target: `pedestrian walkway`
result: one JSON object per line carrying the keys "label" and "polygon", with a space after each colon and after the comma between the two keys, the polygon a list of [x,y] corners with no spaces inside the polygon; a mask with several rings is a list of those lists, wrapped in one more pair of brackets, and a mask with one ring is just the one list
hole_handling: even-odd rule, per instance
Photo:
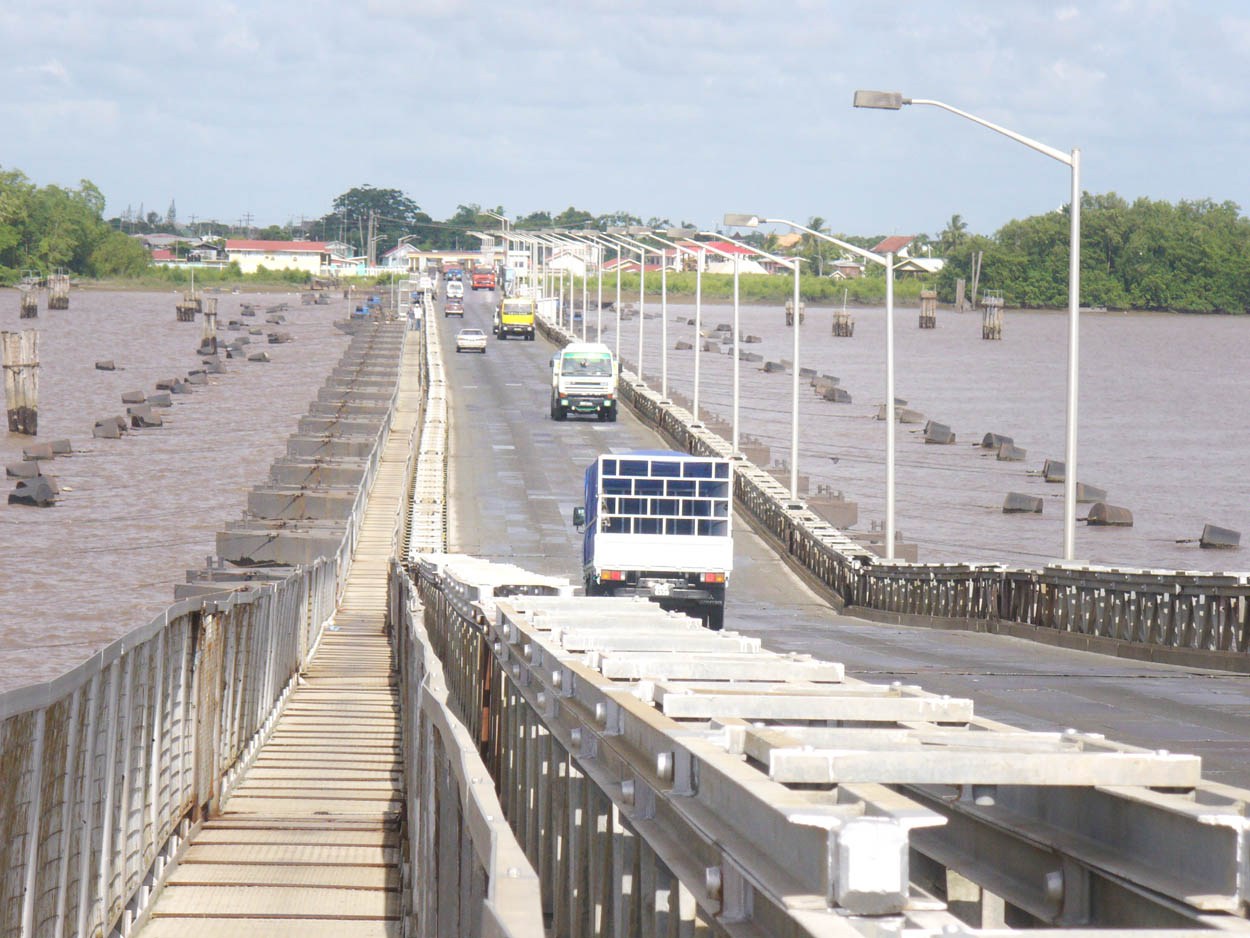
{"label": "pedestrian walkway", "polygon": [[399,828],[402,798],[398,702],[385,623],[388,563],[406,488],[405,472],[413,430],[419,417],[418,342],[411,339],[406,346],[396,416],[367,505],[342,603],[269,739],[218,815],[204,824],[157,901],[141,938],[202,938],[261,934],[273,938],[360,938],[399,935],[401,898]]}

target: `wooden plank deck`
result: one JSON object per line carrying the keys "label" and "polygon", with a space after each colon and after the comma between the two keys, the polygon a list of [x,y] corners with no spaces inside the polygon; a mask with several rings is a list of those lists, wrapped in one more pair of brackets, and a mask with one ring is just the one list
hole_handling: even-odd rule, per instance
{"label": "wooden plank deck", "polygon": [[409,443],[419,415],[418,341],[407,342],[396,416],[369,499],[341,605],[304,674],[306,682],[293,693],[270,738],[217,817],[205,823],[155,903],[150,919],[139,933],[143,938],[218,938],[222,936],[263,935],[278,938],[373,938],[400,935],[400,859],[398,829],[402,800],[398,700],[393,680],[390,645],[384,632],[387,572],[397,515],[404,502]]}

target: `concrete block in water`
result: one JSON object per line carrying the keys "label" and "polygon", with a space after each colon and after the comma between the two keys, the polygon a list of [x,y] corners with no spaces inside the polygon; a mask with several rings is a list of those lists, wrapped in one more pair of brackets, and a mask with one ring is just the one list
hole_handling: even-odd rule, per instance
{"label": "concrete block in water", "polygon": [[853,527],[858,521],[858,503],[846,499],[840,492],[819,491],[806,499],[809,508],[823,520],[837,528],[842,529]]}
{"label": "concrete block in water", "polygon": [[170,392],[161,392],[146,396],[144,403],[150,406],[157,407],[172,407],[172,397]]}
{"label": "concrete block in water", "polygon": [[896,415],[900,424],[907,424],[918,425],[925,422],[925,416],[920,412],[913,409],[905,408],[901,408],[896,411]]}
{"label": "concrete block in water", "polygon": [[68,455],[72,453],[72,444],[70,440],[64,438],[51,441],[52,450],[55,455]]}
{"label": "concrete block in water", "polygon": [[270,362],[271,359],[267,352],[261,351],[249,355],[247,360],[250,362],[258,362],[263,363]]}
{"label": "concrete block in water", "polygon": [[177,380],[170,389],[170,394],[188,394],[192,392],[192,387],[188,382],[181,380]]}
{"label": "concrete block in water", "polygon": [[292,335],[289,332],[281,331],[269,333],[267,339],[269,344],[284,344],[293,341]]}
{"label": "concrete block in water", "polygon": [[709,340],[705,340],[702,344],[702,352],[715,352],[719,353],[720,349],[719,345]]}
{"label": "concrete block in water", "polygon": [[259,336],[264,334],[264,330],[260,326],[248,328],[248,334],[254,336]]}
{"label": "concrete block in water", "polygon": [[40,475],[33,478],[20,480],[14,490],[8,495],[8,504],[36,507],[49,507],[55,504],[56,498],[59,493],[59,487],[54,478]]}
{"label": "concrete block in water", "polygon": [[7,464],[5,471],[6,477],[18,479],[30,479],[41,475],[41,469],[39,461],[24,461],[22,462]]}
{"label": "concrete block in water", "polygon": [[150,405],[139,405],[128,408],[132,428],[153,428],[163,426],[163,418],[158,414],[154,413]]}
{"label": "concrete block in water", "polygon": [[800,369],[800,376],[803,377],[814,378],[817,374],[814,368],[802,367]]}
{"label": "concrete block in water", "polygon": [[852,403],[852,398],[849,392],[845,389],[835,386],[825,388],[821,395],[824,400],[837,403]]}
{"label": "concrete block in water", "polygon": [[767,466],[771,461],[771,451],[769,445],[756,441],[745,441],[740,441],[739,449],[742,455],[747,461],[758,467]]}
{"label": "concrete block in water", "polygon": [[764,364],[763,372],[768,373],[782,373],[786,370],[784,365],[777,362],[769,361]]}
{"label": "concrete block in water", "polygon": [[763,362],[763,355],[758,353],[742,351],[740,351],[740,360],[744,362]]}
{"label": "concrete block in water", "polygon": [[124,404],[141,404],[145,402],[146,397],[143,391],[128,391],[121,394],[121,402]]}
{"label": "concrete block in water", "polygon": [[204,369],[189,371],[187,375],[186,383],[193,386],[202,386],[208,384],[208,375]]}
{"label": "concrete block in water", "polygon": [[289,487],[260,486],[251,490],[248,495],[247,509],[249,514],[256,517],[270,519],[348,519],[356,502],[357,492],[353,489],[332,490],[328,489],[312,490]]}
{"label": "concrete block in water", "polygon": [[1065,481],[1066,473],[1065,461],[1051,459],[1047,459],[1044,463],[1042,473],[1044,480],[1049,483],[1061,483]]}
{"label": "concrete block in water", "polygon": [[[784,466],[773,466],[766,469],[770,475],[789,491],[791,472],[789,468]],[[804,495],[808,493],[810,485],[810,477],[806,474],[800,472],[796,478],[797,494]]]}
{"label": "concrete block in water", "polygon": [[1111,505],[1100,501],[1091,505],[1086,520],[1089,526],[1118,526],[1129,527],[1133,526],[1133,519],[1131,511],[1126,508]]}
{"label": "concrete block in water", "polygon": [[114,360],[97,360],[94,366],[96,370],[107,371],[116,371],[116,366]]}
{"label": "concrete block in water", "polygon": [[175,384],[179,383],[180,379],[176,378],[167,378],[158,380],[155,384],[155,388],[159,391],[164,390],[172,390]]}
{"label": "concrete block in water", "polygon": [[214,374],[218,375],[226,373],[226,368],[224,362],[217,360],[205,362],[205,372],[208,374]]}
{"label": "concrete block in water", "polygon": [[1043,513],[1043,500],[1040,496],[1036,496],[1023,493],[1009,492],[1003,504],[1003,513]]}
{"label": "concrete block in water", "polygon": [[680,340],[675,343],[674,348],[676,350],[680,350],[684,351],[693,349],[693,344],[685,340]]}
{"label": "concrete block in water", "polygon": [[1014,441],[1012,437],[990,432],[992,433],[986,433],[982,440],[981,445],[982,448],[998,450],[1004,445],[1014,445]]}
{"label": "concrete block in water", "polygon": [[926,444],[948,445],[956,442],[956,436],[947,425],[942,424],[935,421],[931,421],[926,424],[924,431],[924,440]]}
{"label": "concrete block in water", "polygon": [[732,324],[721,323],[714,326],[714,332],[721,333],[727,333],[732,334]]}
{"label": "concrete block in water", "polygon": [[279,313],[275,313],[266,317],[266,323],[278,325],[283,324],[287,321],[285,316]]}
{"label": "concrete block in water", "polygon": [[747,334],[740,339],[741,343],[746,344],[758,344],[762,342],[762,338],[759,335]]}
{"label": "concrete block in water", "polygon": [[826,388],[840,385],[840,379],[836,377],[828,375],[822,375],[811,378],[810,385],[814,390],[816,394],[822,394]]}
{"label": "concrete block in water", "polygon": [[23,460],[27,461],[42,460],[52,460],[56,454],[52,443],[41,443],[23,448]]}
{"label": "concrete block in water", "polygon": [[1083,503],[1104,502],[1108,496],[1105,490],[1079,482],[1076,485],[1075,499],[1077,503]]}
{"label": "concrete block in water", "polygon": [[1234,549],[1239,547],[1240,535],[1238,531],[1224,528],[1205,523],[1199,543],[1201,548],[1216,549]]}
{"label": "concrete block in water", "polygon": [[999,449],[996,458],[999,461],[1023,461],[1027,455],[1027,450],[1013,445],[1009,443],[1004,443]]}
{"label": "concrete block in water", "polygon": [[118,418],[108,417],[97,420],[94,425],[92,434],[94,438],[103,439],[119,439],[124,431],[125,425],[118,425]]}

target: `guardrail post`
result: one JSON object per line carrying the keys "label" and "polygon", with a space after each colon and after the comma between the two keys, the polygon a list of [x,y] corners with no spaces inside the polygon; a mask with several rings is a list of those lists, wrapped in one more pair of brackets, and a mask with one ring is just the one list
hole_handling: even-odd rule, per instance
{"label": "guardrail post", "polygon": [[27,814],[21,923],[22,938],[29,938],[34,935],[34,906],[37,893],[39,844],[39,835],[42,807],[44,744],[47,712],[45,707],[35,713],[27,772],[29,797],[27,803]]}
{"label": "guardrail post", "polygon": [[193,631],[194,654],[193,691],[195,722],[194,768],[194,795],[193,820],[200,820],[216,812],[220,778],[218,737],[217,732],[221,719],[222,696],[221,691],[223,654],[221,628],[218,613],[202,613]]}

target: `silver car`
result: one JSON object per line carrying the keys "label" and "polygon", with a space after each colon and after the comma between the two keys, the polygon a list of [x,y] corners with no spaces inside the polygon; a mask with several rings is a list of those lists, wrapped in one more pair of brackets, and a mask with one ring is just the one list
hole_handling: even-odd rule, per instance
{"label": "silver car", "polygon": [[465,351],[479,351],[485,355],[487,348],[487,337],[481,329],[475,328],[463,328],[456,335],[456,349],[457,353]]}

